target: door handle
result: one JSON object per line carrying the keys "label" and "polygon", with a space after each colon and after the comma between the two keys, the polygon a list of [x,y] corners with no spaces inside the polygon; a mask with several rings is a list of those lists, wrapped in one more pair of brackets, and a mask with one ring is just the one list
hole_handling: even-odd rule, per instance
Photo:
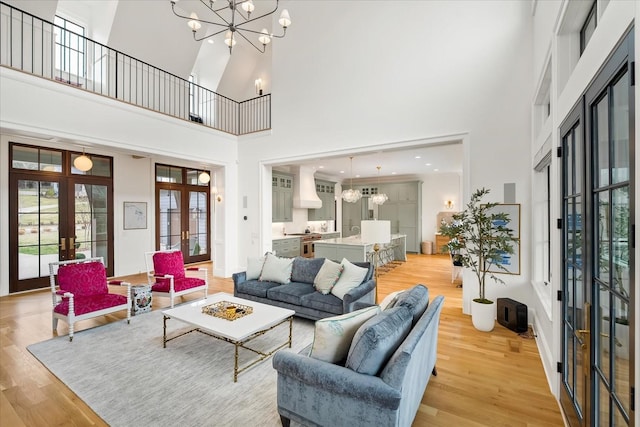
{"label": "door handle", "polygon": [[66,251],[66,238],[62,237],[64,238],[60,238],[60,242],[59,246],[62,251]]}

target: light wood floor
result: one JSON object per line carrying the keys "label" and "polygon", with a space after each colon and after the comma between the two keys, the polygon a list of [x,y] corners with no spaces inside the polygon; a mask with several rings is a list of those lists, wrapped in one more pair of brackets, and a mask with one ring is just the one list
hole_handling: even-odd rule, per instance
{"label": "light wood floor", "polygon": [[[431,377],[413,426],[563,426],[562,420],[557,403],[551,394],[547,383],[534,339],[524,338],[498,324],[492,333],[477,332],[471,324],[470,317],[461,313],[461,289],[450,283],[449,257],[441,255],[409,255],[409,261],[380,276],[378,300],[389,293],[421,282],[430,288],[430,296],[445,295],[445,301],[439,331],[437,377]],[[105,424],[92,410],[36,360],[26,349],[27,345],[51,338],[51,299],[48,290],[0,298],[0,426],[84,426]],[[232,280],[210,277],[210,292],[233,292]],[[87,320],[76,325],[78,331],[125,317],[113,314],[97,320]],[[142,283],[146,281],[143,275],[125,277],[132,283]],[[58,329],[61,335],[67,334],[66,323],[60,321]],[[159,309],[168,299],[158,298],[154,302]],[[75,339],[81,339],[81,332]]]}

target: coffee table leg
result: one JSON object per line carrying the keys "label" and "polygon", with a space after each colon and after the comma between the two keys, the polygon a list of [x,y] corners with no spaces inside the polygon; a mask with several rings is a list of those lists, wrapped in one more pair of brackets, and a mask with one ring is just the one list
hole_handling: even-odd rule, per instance
{"label": "coffee table leg", "polygon": [[238,343],[236,342],[234,342],[235,351],[234,358],[234,383],[238,382],[237,381],[238,373]]}
{"label": "coffee table leg", "polygon": [[166,348],[166,341],[167,343],[166,334],[166,325],[168,317],[167,316],[163,316],[163,348]]}
{"label": "coffee table leg", "polygon": [[292,348],[292,328],[293,316],[289,318],[289,334],[288,347],[291,348]]}

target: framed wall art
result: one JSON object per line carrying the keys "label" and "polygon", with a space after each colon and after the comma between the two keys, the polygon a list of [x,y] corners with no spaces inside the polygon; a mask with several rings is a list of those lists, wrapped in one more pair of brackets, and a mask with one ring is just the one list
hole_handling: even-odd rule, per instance
{"label": "framed wall art", "polygon": [[139,229],[147,229],[147,202],[124,202],[124,230]]}

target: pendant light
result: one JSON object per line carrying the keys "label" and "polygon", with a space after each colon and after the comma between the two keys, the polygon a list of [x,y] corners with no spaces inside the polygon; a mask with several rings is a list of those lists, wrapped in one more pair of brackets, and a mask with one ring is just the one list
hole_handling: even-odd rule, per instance
{"label": "pendant light", "polygon": [[[387,202],[388,198],[386,194],[382,193],[378,193],[371,196],[371,202],[377,205],[382,205],[386,200]],[[377,182],[378,186],[379,189],[380,186],[380,175],[379,177],[381,166],[377,166],[378,174]]]}
{"label": "pendant light", "polygon": [[342,192],[341,196],[343,200],[349,203],[356,203],[362,196],[359,190],[354,190],[352,187],[352,182],[353,174],[352,167],[353,155],[350,158],[351,163],[350,168],[351,168],[350,173],[351,177],[350,180],[350,189],[346,190]]}
{"label": "pendant light", "polygon": [[84,148],[83,147],[83,152],[81,156],[76,157],[74,161],[73,162],[74,167],[78,170],[83,172],[87,172],[88,171],[92,168],[93,164],[92,160],[85,154]]}

